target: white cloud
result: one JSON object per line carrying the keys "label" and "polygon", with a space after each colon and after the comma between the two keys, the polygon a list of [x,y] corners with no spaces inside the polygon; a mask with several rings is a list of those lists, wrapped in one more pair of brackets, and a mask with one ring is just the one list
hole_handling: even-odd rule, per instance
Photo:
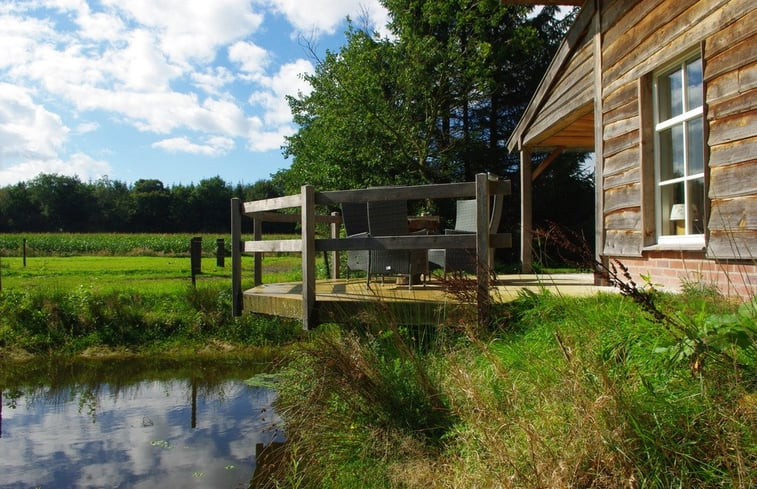
{"label": "white cloud", "polygon": [[188,137],[181,137],[167,138],[152,144],[152,148],[158,148],[173,153],[186,153],[210,156],[221,156],[226,154],[232,150],[235,145],[232,139],[224,137],[208,137],[204,144],[199,144],[191,142]]}
{"label": "white cloud", "polygon": [[250,42],[238,41],[231,46],[228,51],[228,56],[231,61],[239,64],[241,69],[246,72],[252,74],[262,74],[269,61],[270,57],[269,53],[264,49]]}
{"label": "white cloud", "polygon": [[376,29],[382,32],[388,16],[386,9],[376,0],[357,1],[353,0],[312,0],[305,2],[301,0],[268,0],[275,10],[284,15],[287,19],[298,31],[309,33],[313,31],[317,34],[324,33],[332,35],[341,22],[349,15],[353,20],[357,20],[365,14],[369,16]]}
{"label": "white cloud", "polygon": [[42,173],[52,173],[71,176],[77,176],[84,181],[96,179],[111,172],[112,168],[108,162],[96,160],[84,153],[76,153],[66,160],[60,158],[40,159],[28,159],[0,170],[0,185],[5,186],[21,181],[29,180]]}
{"label": "white cloud", "polygon": [[294,62],[283,65],[275,75],[261,79],[260,84],[269,90],[253,92],[248,102],[264,107],[265,112],[264,119],[266,124],[273,125],[291,124],[291,112],[286,99],[286,95],[296,96],[300,93],[307,96],[313,88],[304,80],[303,73],[314,73],[314,67],[308,60],[300,59]]}
{"label": "white cloud", "polygon": [[219,47],[244,37],[257,30],[263,22],[263,15],[251,10],[249,0],[134,0],[127,2],[120,0],[104,0],[105,4],[120,11],[140,24],[154,30],[158,35],[160,48],[171,60],[180,63],[187,63],[191,61],[208,62],[213,60]]}
{"label": "white cloud", "polygon": [[73,132],[80,135],[96,131],[101,126],[96,122],[84,122],[77,125]]}
{"label": "white cloud", "polygon": [[206,67],[203,72],[195,71],[191,73],[190,78],[196,87],[211,95],[220,96],[223,88],[235,80],[235,75],[229,70],[221,65],[216,67]]}
{"label": "white cloud", "polygon": [[65,141],[69,130],[63,123],[60,117],[34,102],[28,89],[14,85],[0,82],[0,163],[7,161],[14,161],[19,158],[26,158],[35,159],[56,157],[58,151]]}

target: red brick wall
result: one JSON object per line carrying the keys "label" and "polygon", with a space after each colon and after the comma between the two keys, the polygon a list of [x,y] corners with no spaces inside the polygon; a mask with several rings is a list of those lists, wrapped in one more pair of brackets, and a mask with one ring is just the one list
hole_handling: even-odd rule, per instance
{"label": "red brick wall", "polygon": [[717,261],[705,258],[704,252],[678,251],[646,251],[641,258],[623,257],[617,259],[627,268],[638,285],[645,284],[640,275],[649,276],[653,284],[662,290],[675,291],[679,290],[682,282],[701,282],[708,285],[716,285],[723,294],[747,300],[757,293],[757,264],[754,260],[750,261]]}

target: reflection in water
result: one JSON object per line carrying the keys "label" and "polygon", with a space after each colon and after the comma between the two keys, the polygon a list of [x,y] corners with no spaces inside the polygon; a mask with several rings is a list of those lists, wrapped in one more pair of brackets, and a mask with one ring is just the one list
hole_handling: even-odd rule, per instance
{"label": "reflection in water", "polygon": [[210,487],[225,488],[248,487],[255,467],[254,445],[283,439],[272,427],[279,422],[270,409],[276,393],[267,388],[247,386],[242,380],[256,373],[254,368],[233,365],[227,369],[219,368],[217,363],[189,366],[182,361],[182,378],[159,366],[156,371],[144,370],[140,380],[133,365],[119,369],[104,361],[99,367],[122,372],[129,370],[131,377],[93,383],[97,366],[65,365],[56,371],[68,370],[79,375],[48,377],[47,385],[32,377],[23,382],[3,376],[0,390],[0,488],[86,488],[90,487],[169,488]]}

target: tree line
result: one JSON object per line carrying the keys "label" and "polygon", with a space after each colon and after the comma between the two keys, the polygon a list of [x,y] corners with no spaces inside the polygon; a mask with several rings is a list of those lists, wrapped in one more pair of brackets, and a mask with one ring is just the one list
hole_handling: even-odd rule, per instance
{"label": "tree line", "polygon": [[53,174],[41,174],[31,180],[0,188],[0,232],[217,232],[228,232],[230,219],[230,199],[235,196],[245,200],[255,200],[282,196],[282,190],[272,180],[259,180],[251,184],[230,184],[218,176],[202,180],[196,184],[166,186],[158,179],[141,179],[131,184],[103,177],[95,181],[83,182],[78,177]]}

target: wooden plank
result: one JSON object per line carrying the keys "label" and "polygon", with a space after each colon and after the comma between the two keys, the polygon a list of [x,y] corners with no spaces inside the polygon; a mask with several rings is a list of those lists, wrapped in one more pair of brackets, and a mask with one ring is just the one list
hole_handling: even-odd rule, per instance
{"label": "wooden plank", "polygon": [[705,46],[705,57],[709,59],[732,47],[735,44],[754,35],[757,24],[757,8],[753,3],[751,11],[745,12],[743,16],[732,23],[717,31],[707,38]]}
{"label": "wooden plank", "polygon": [[532,201],[533,197],[532,190],[532,168],[531,153],[527,148],[521,147],[520,154],[520,174],[521,196],[521,212],[520,249],[521,269],[522,273],[532,273],[532,252],[533,230]]}
{"label": "wooden plank", "polygon": [[757,230],[757,195],[750,195],[750,196],[724,200],[716,199],[712,200],[711,215],[708,224],[708,228],[712,231],[719,231],[726,232],[744,230]]}
{"label": "wooden plank", "polygon": [[605,156],[609,156],[620,152],[627,149],[637,147],[639,143],[639,130],[637,129],[622,135],[608,140],[604,140],[604,144]]}
{"label": "wooden plank", "polygon": [[631,29],[641,21],[649,16],[651,12],[659,6],[662,2],[667,0],[649,0],[633,2],[629,2],[626,0],[617,0],[602,10],[602,29],[605,45],[610,46],[614,46]]}
{"label": "wooden plank", "polygon": [[508,140],[507,145],[508,150],[512,152],[515,148],[522,149],[524,141],[523,136],[532,123],[534,116],[541,108],[546,95],[552,88],[555,80],[572,52],[580,45],[581,41],[589,42],[594,32],[585,32],[591,27],[595,11],[595,2],[586,2],[558,48],[524,113]]}
{"label": "wooden plank", "polygon": [[605,239],[604,254],[608,257],[621,257],[626,256],[633,257],[637,257],[641,256],[642,242],[642,236],[639,231],[621,230],[607,230],[605,234]]}
{"label": "wooden plank", "polygon": [[605,175],[612,175],[618,173],[623,173],[634,167],[639,165],[641,160],[638,146],[634,146],[609,156],[605,157],[604,166],[604,171]]}
{"label": "wooden plank", "polygon": [[478,325],[482,328],[487,326],[490,318],[490,306],[489,277],[493,264],[489,262],[489,233],[490,197],[488,191],[488,178],[486,174],[478,173],[476,177],[476,249],[477,265],[476,269],[477,281],[477,297]]}
{"label": "wooden plank", "polygon": [[303,321],[302,326],[304,330],[309,330],[315,326],[314,317],[315,300],[316,296],[315,255],[315,204],[314,200],[315,192],[313,185],[302,185],[301,198],[302,205],[301,209],[302,219],[301,223],[302,263],[302,313]]}
{"label": "wooden plank", "polygon": [[642,216],[640,208],[629,209],[605,214],[604,223],[606,229],[617,230],[631,230],[638,231],[641,227],[641,222]]}
{"label": "wooden plank", "polygon": [[[340,276],[340,255],[339,250],[333,250],[331,253],[331,279],[338,279]],[[338,220],[336,220],[330,224],[330,239],[339,239],[341,219],[339,212],[332,212],[330,216],[338,218]]]}
{"label": "wooden plank", "polygon": [[238,198],[232,198],[230,203],[231,225],[231,235],[232,299],[232,315],[235,317],[242,315],[243,298],[242,283],[242,260],[240,247],[241,245],[241,200]]}
{"label": "wooden plank", "polygon": [[738,76],[739,90],[744,91],[757,87],[757,63],[754,63],[741,67],[738,72]]}
{"label": "wooden plank", "polygon": [[638,160],[636,165],[623,172],[617,172],[611,175],[605,174],[604,183],[604,188],[610,188],[622,186],[630,184],[639,183],[641,180],[641,169]]}
{"label": "wooden plank", "polygon": [[609,124],[639,116],[639,105],[638,100],[634,97],[625,103],[616,107],[615,108],[604,113],[603,118],[605,124]]}
{"label": "wooden plank", "polygon": [[594,49],[593,88],[593,107],[595,154],[594,188],[595,200],[595,213],[594,217],[595,241],[594,259],[596,263],[606,263],[602,250],[604,246],[605,235],[604,224],[604,215],[606,211],[606,199],[603,185],[604,177],[604,164],[607,153],[602,133],[603,132],[605,107],[602,92],[602,73],[604,69],[603,50],[603,44],[601,28],[602,17],[604,13],[601,8],[601,2],[597,2],[597,11],[593,20],[593,27],[594,33],[592,41]]}
{"label": "wooden plank", "polygon": [[[255,212],[247,215],[247,217],[258,220],[258,219],[262,222],[276,222],[299,223],[301,220],[301,216],[299,213],[287,214],[276,212]],[[315,215],[316,223],[323,224],[329,224],[337,222],[341,222],[340,218],[336,218],[330,215]]]}
{"label": "wooden plank", "polygon": [[546,114],[540,114],[535,119],[533,124],[524,134],[524,143],[529,146],[529,141],[540,139],[547,135],[551,135],[557,132],[561,129],[570,125],[570,122],[574,121],[585,115],[584,109],[592,103],[594,92],[593,86],[590,84],[583,86],[581,91],[571,98],[563,101],[563,105],[558,107],[558,109]]}
{"label": "wooden plank", "polygon": [[508,196],[512,194],[512,185],[510,180],[506,180],[494,179],[490,178],[488,182],[488,191],[490,195],[495,195]]}
{"label": "wooden plank", "polygon": [[[708,120],[712,120],[724,118],[746,112],[757,107],[757,88],[741,93],[734,97],[726,99],[721,99],[720,101],[708,103],[707,114]],[[757,129],[753,132],[757,135]]]}
{"label": "wooden plank", "polygon": [[291,240],[272,240],[250,241],[244,241],[243,253],[270,252],[297,253],[302,252],[302,239],[293,239]]}
{"label": "wooden plank", "polygon": [[709,198],[713,199],[730,198],[751,195],[757,195],[757,159],[753,159],[747,162],[725,166],[720,166],[712,168],[710,174]]}
{"label": "wooden plank", "polygon": [[641,206],[641,186],[638,182],[633,184],[626,185],[619,187],[609,188],[605,188],[604,195],[605,202],[604,207],[605,213],[609,213],[618,210]]}
{"label": "wooden plank", "polygon": [[650,73],[638,79],[638,98],[640,117],[640,135],[638,168],[640,169],[641,197],[641,215],[642,221],[641,226],[643,246],[650,246],[656,242],[656,218],[655,201],[656,197],[655,172],[654,134],[652,74]]}
{"label": "wooden plank", "polygon": [[752,264],[757,254],[757,231],[731,232],[724,232],[714,231],[710,233],[710,237],[707,248],[707,257],[718,259],[731,259],[744,260]]}
{"label": "wooden plank", "polygon": [[555,82],[553,90],[547,93],[542,108],[534,118],[534,123],[540,118],[543,113],[553,112],[557,108],[561,107],[565,102],[581,95],[585,87],[592,85],[593,79],[593,47],[590,42],[572,54],[570,59],[566,63],[563,71]]}
{"label": "wooden plank", "polygon": [[[603,54],[605,63],[608,68],[621,65],[629,52],[636,51],[648,51],[652,47],[661,45],[660,40],[665,38],[659,33],[667,31],[663,27],[675,26],[675,19],[685,13],[697,1],[693,0],[660,1],[655,5],[640,5],[636,8],[626,13],[623,19],[605,33],[606,41]],[[656,43],[647,42],[654,38]]]}
{"label": "wooden plank", "polygon": [[[395,250],[436,249],[440,248],[451,249],[474,249],[476,245],[476,236],[472,234],[439,235],[389,236],[360,238],[324,239],[315,240],[315,251],[354,250]],[[489,246],[493,248],[510,248],[512,244],[512,236],[508,233],[489,234]]]}
{"label": "wooden plank", "polygon": [[244,213],[249,214],[257,212],[270,211],[301,206],[301,195],[291,195],[289,196],[280,197],[269,199],[246,202],[244,204]]}
{"label": "wooden plank", "polygon": [[637,88],[635,80],[615,89],[614,91],[610,92],[605,91],[603,95],[604,100],[603,103],[603,107],[606,112],[609,112],[627,104],[636,102],[637,98]]}
{"label": "wooden plank", "polygon": [[709,126],[709,136],[708,145],[712,147],[721,144],[751,138],[755,136],[755,121],[757,117],[757,108],[748,112],[744,112],[730,117],[710,121]]}
{"label": "wooden plank", "polygon": [[729,143],[712,146],[710,150],[709,168],[713,168],[719,166],[728,165],[748,161],[757,155],[757,134],[753,137],[744,139],[734,143]]}
{"label": "wooden plank", "polygon": [[[658,68],[671,60],[683,55],[707,36],[740,17],[753,0],[721,0],[710,2],[698,2],[691,9],[666,24],[637,49],[629,50],[627,56],[619,63],[606,71],[603,76],[605,93],[612,92],[617,88],[638,78]],[[690,25],[696,25],[697,29],[691,29]]]}
{"label": "wooden plank", "polygon": [[473,197],[475,193],[475,186],[473,182],[466,182],[462,183],[437,184],[399,187],[398,186],[380,187],[365,189],[318,192],[315,196],[315,204],[320,205],[334,205],[342,203],[362,203],[372,201],[407,200],[414,200],[448,198],[458,198]]}
{"label": "wooden plank", "polygon": [[[262,285],[262,253],[258,252],[254,254],[254,286]],[[253,236],[255,241],[260,242],[262,239],[262,221],[259,219],[253,219]]]}
{"label": "wooden plank", "polygon": [[565,149],[564,147],[557,147],[544,159],[532,173],[532,181],[535,181],[538,177],[544,171],[562,154]]}
{"label": "wooden plank", "polygon": [[638,115],[612,123],[604,123],[604,132],[603,136],[605,141],[615,138],[623,136],[633,131],[636,131],[639,127],[639,119]]}
{"label": "wooden plank", "polygon": [[726,50],[715,56],[706,58],[706,64],[707,68],[704,74],[704,78],[706,81],[710,79],[735,70],[747,64],[757,61],[757,33],[749,38],[732,45]]}

